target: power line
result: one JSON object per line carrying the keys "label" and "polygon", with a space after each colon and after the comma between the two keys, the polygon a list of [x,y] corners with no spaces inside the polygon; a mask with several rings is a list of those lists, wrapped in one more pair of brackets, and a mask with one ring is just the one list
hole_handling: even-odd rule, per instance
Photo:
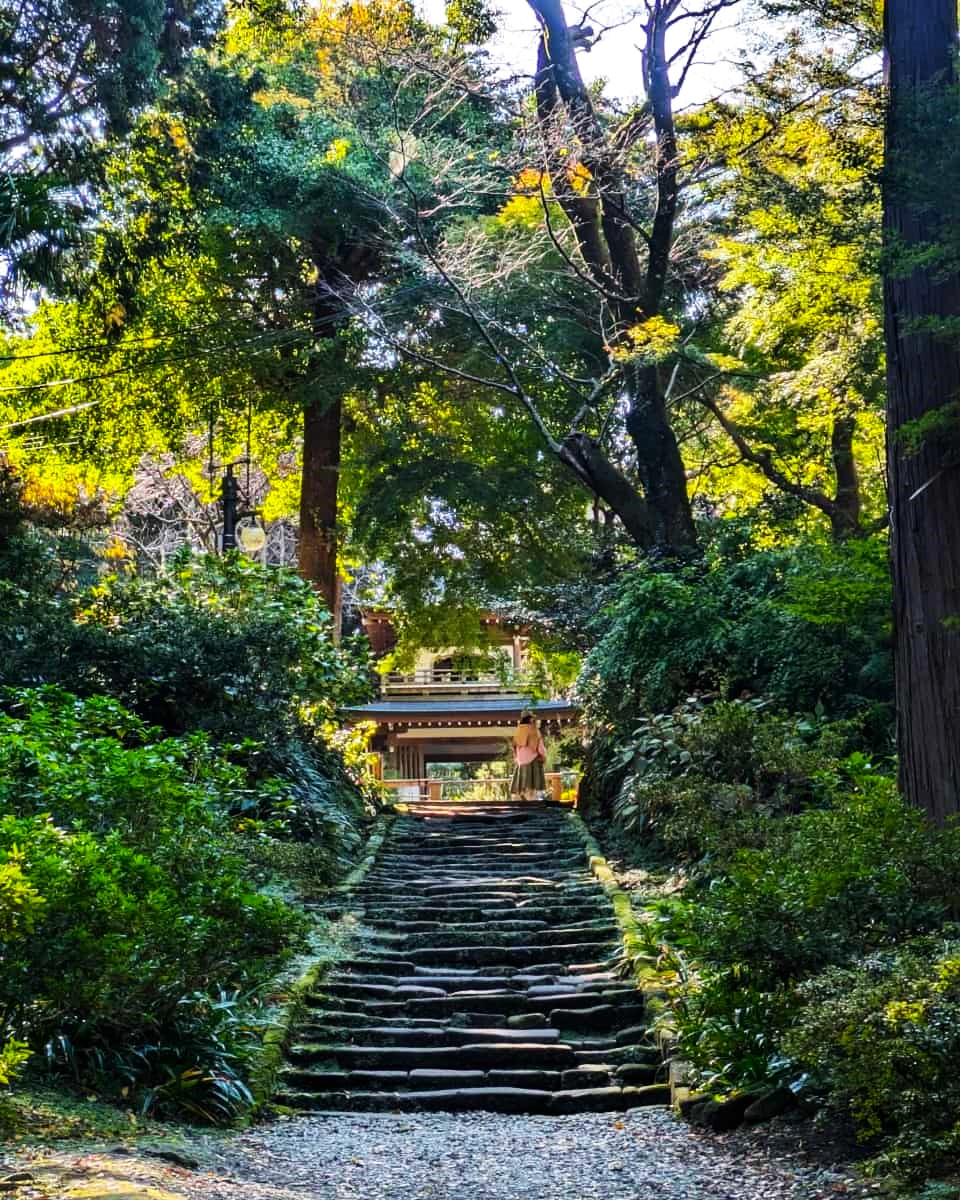
{"label": "power line", "polygon": [[148,342],[170,341],[189,334],[213,328],[223,329],[223,320],[219,320],[186,327],[176,332],[145,335],[141,337],[125,339],[122,343],[100,342],[90,342],[72,346],[59,347],[49,350],[26,353],[0,354],[0,362],[16,362],[63,356],[73,354],[84,354],[100,351],[121,352]]}
{"label": "power line", "polygon": [[316,330],[305,328],[300,331],[289,331],[280,335],[273,331],[236,342],[226,343],[191,353],[142,361],[95,374],[42,381],[37,383],[0,387],[0,394],[10,394],[51,390],[60,387],[88,384],[142,370],[146,371],[177,363],[187,362],[241,348],[269,337],[278,339],[252,352],[261,353],[276,346],[282,347],[303,339]]}
{"label": "power line", "polygon": [[102,400],[94,400],[43,414],[38,415],[16,422],[0,425],[0,432],[56,418],[62,416],[70,415],[78,411],[92,407],[102,403]]}

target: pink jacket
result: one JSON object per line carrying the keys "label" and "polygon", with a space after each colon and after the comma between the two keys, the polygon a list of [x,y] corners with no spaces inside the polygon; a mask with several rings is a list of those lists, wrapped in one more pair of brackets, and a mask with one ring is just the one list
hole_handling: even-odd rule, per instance
{"label": "pink jacket", "polygon": [[514,746],[514,753],[516,765],[523,766],[532,762],[539,756],[545,756],[545,746],[541,737],[536,748],[525,745],[520,747]]}

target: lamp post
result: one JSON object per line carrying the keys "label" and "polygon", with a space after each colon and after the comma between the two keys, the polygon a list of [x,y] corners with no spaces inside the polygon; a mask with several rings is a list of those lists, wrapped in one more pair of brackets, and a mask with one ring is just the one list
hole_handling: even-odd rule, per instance
{"label": "lamp post", "polygon": [[239,511],[239,482],[232,471],[235,464],[226,464],[221,484],[222,522],[221,552],[225,553],[239,547],[250,555],[262,551],[266,543],[266,533],[259,524],[240,526],[240,522],[257,516],[256,510]]}
{"label": "lamp post", "polygon": [[221,545],[221,549],[223,553],[236,548],[236,528],[238,519],[239,487],[238,481],[233,473],[233,464],[227,464],[222,481],[221,497],[223,509],[223,523]]}

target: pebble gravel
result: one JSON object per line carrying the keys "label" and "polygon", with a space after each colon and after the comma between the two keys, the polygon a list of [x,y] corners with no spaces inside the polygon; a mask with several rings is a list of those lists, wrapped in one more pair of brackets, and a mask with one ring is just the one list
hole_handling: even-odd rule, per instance
{"label": "pebble gravel", "polygon": [[843,1169],[785,1155],[781,1143],[773,1160],[757,1143],[695,1131],[664,1109],[638,1109],[619,1114],[584,1114],[566,1117],[520,1116],[488,1113],[360,1114],[315,1114],[257,1127],[219,1145],[215,1161],[206,1153],[200,1172],[169,1171],[164,1185],[194,1200],[432,1200],[812,1200],[866,1194]]}

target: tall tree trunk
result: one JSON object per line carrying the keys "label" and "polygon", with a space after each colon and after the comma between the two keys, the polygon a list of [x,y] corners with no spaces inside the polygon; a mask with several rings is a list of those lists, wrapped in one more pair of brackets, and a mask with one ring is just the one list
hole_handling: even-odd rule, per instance
{"label": "tall tree trunk", "polygon": [[[542,27],[538,51],[536,82],[537,110],[556,196],[576,235],[582,259],[615,318],[617,336],[637,322],[659,315],[663,306],[679,198],[679,162],[666,40],[679,0],[648,5],[642,52],[642,72],[657,140],[656,171],[656,207],[646,245],[647,263],[640,258],[623,164],[630,140],[624,130],[612,131],[600,121],[577,64],[575,40],[571,37],[561,0],[528,0]],[[633,539],[644,548],[655,544],[680,553],[696,544],[683,461],[670,423],[657,368],[651,365],[634,368],[626,382],[629,399],[627,430],[636,449],[638,474],[644,495],[629,496],[623,487],[637,491],[611,464],[599,471],[600,447],[592,446],[593,487],[612,507]],[[575,131],[582,163],[592,184],[588,190],[576,190],[568,179],[569,129]],[[572,457],[560,458],[582,476]]]}
{"label": "tall tree trunk", "polygon": [[631,382],[631,391],[626,427],[636,449],[639,474],[650,515],[654,543],[675,550],[691,549],[697,541],[688,494],[685,470],[676,439],[669,421],[658,369],[654,364],[635,368]]}
{"label": "tall tree trunk", "polygon": [[836,481],[836,490],[832,509],[828,513],[834,540],[838,542],[844,541],[861,533],[861,517],[862,505],[859,475],[853,450],[853,442],[856,429],[856,417],[853,413],[835,417],[831,435],[831,455]]}
{"label": "tall tree trunk", "polygon": [[[960,312],[960,276],[939,274],[936,263],[899,271],[888,262],[884,283],[888,389],[888,463],[891,513],[897,718],[901,786],[909,801],[939,823],[960,809],[960,482],[941,439],[925,438],[915,452],[908,452],[901,430],[922,417],[960,401],[960,353],[955,343],[917,324],[925,318],[954,317]],[[950,110],[957,39],[957,0],[886,0],[885,43],[888,98],[884,224],[887,251],[916,248],[939,241],[941,221],[923,192],[916,135],[920,98],[926,119],[936,119],[930,100],[941,97],[945,118]],[[955,136],[944,120],[944,138]]]}
{"label": "tall tree trunk", "polygon": [[304,415],[298,566],[301,576],[315,586],[325,601],[333,617],[335,637],[339,635],[341,602],[341,581],[337,567],[338,547],[337,512],[341,441],[342,397],[337,389],[331,394],[317,397],[305,408]]}
{"label": "tall tree trunk", "polygon": [[323,291],[314,304],[314,316],[317,330],[322,332],[326,340],[317,350],[311,369],[317,376],[317,392],[305,408],[304,413],[298,566],[300,575],[313,585],[325,601],[333,618],[333,636],[339,637],[341,621],[341,581],[337,567],[339,535],[337,518],[341,445],[343,379],[346,368],[346,348],[338,333],[345,318],[342,304],[335,293]]}

